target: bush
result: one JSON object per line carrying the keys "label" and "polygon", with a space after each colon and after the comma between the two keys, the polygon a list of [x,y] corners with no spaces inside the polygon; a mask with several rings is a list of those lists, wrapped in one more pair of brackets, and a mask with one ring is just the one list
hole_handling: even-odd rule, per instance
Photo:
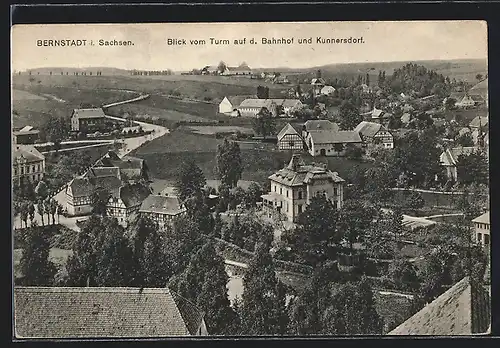
{"label": "bush", "polygon": [[347,146],[345,153],[347,158],[351,159],[356,160],[361,158],[363,154],[363,150],[360,148],[356,146]]}

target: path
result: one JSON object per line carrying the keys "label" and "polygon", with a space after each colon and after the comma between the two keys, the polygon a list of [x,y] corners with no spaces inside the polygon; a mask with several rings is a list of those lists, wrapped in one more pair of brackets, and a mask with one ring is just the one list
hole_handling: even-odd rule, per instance
{"label": "path", "polygon": [[148,98],[151,96],[148,94],[144,94],[146,95],[141,95],[137,97],[123,101],[112,103],[106,105],[102,105],[102,108],[109,108],[115,106],[121,105],[134,102],[143,100]]}

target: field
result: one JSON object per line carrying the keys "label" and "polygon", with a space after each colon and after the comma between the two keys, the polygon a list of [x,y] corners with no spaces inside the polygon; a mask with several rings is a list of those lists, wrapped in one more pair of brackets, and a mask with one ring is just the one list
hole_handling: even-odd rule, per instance
{"label": "field", "polygon": [[217,133],[233,133],[240,132],[246,134],[253,134],[253,130],[248,128],[237,126],[189,126],[188,128],[194,133],[204,135],[214,135]]}

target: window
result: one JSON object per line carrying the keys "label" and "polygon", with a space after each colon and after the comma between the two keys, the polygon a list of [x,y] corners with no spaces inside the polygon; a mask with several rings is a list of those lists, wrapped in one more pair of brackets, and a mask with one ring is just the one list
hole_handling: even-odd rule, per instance
{"label": "window", "polygon": [[338,194],[338,188],[336,187],[334,187],[334,196],[337,196]]}
{"label": "window", "polygon": [[477,233],[477,241],[480,242],[482,241],[482,234],[481,233]]}
{"label": "window", "polygon": [[292,141],[290,141],[289,144],[290,147],[294,147],[294,142]]}
{"label": "window", "polygon": [[286,197],[288,198],[289,193],[287,188],[286,193]]}
{"label": "window", "polygon": [[485,246],[489,246],[490,241],[489,238],[490,236],[487,234],[485,234],[484,237],[484,244]]}
{"label": "window", "polygon": [[25,174],[24,173],[24,167],[21,167],[21,175]]}
{"label": "window", "polygon": [[300,204],[298,206],[298,214],[301,214],[303,210],[303,206],[304,205]]}
{"label": "window", "polygon": [[302,195],[302,191],[298,191],[298,199],[302,199],[303,198]]}
{"label": "window", "polygon": [[14,175],[16,175],[17,177],[18,172],[17,168],[14,168]]}
{"label": "window", "polygon": [[32,167],[32,172],[34,173],[36,171],[35,166],[34,164]]}
{"label": "window", "polygon": [[274,192],[278,191],[277,190],[276,185],[274,185]]}
{"label": "window", "polygon": [[282,189],[282,187],[280,187],[280,195],[282,195],[283,194]]}

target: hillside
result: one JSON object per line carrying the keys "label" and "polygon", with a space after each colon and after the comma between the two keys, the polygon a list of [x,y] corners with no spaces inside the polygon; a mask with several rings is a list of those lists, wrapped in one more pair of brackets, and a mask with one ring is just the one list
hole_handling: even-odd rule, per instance
{"label": "hillside", "polygon": [[[85,67],[81,68],[59,67],[47,67],[45,68],[39,68],[29,69],[32,75],[48,75],[52,72],[53,75],[61,75],[61,71],[65,75],[72,75],[76,72],[80,73],[84,72],[88,74],[92,72],[94,74],[98,71],[102,73],[102,75],[112,76],[115,75],[130,75],[129,71],[124,69],[105,67]],[[26,73],[25,71],[20,73]]]}

